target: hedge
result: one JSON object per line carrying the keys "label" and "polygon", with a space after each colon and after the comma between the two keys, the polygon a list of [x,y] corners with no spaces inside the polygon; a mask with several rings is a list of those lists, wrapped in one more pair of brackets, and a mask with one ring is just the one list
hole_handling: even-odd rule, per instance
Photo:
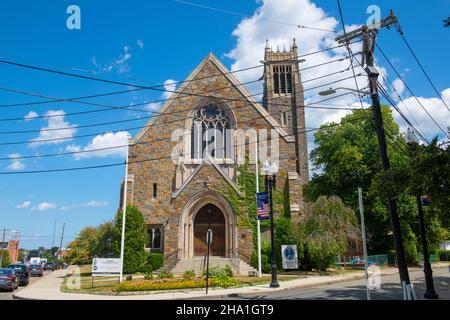
{"label": "hedge", "polygon": [[439,260],[442,261],[450,261],[450,251],[443,250],[439,250]]}
{"label": "hedge", "polygon": [[152,266],[152,270],[154,271],[162,267],[164,263],[164,258],[162,253],[149,253],[147,257],[147,264]]}

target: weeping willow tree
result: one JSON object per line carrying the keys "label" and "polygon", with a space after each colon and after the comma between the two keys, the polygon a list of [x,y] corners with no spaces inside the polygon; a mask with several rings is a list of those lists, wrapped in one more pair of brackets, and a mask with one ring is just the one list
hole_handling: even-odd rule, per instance
{"label": "weeping willow tree", "polygon": [[359,230],[357,226],[357,220],[353,209],[345,205],[339,197],[334,196],[328,197],[324,196],[320,196],[316,201],[309,204],[306,209],[305,215],[295,228],[296,235],[298,239],[299,247],[300,264],[303,269],[308,270],[315,269],[324,270],[334,263],[336,256],[344,253],[347,249],[349,240],[355,240],[359,238]]}

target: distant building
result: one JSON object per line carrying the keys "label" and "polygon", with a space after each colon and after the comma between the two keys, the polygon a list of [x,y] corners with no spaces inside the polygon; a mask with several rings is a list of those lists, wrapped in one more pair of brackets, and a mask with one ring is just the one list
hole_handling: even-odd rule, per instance
{"label": "distant building", "polygon": [[68,252],[68,249],[63,248],[60,250],[58,249],[55,255],[57,257],[62,256],[60,257],[64,257]]}
{"label": "distant building", "polygon": [[19,240],[10,240],[8,243],[9,259],[11,263],[17,262],[19,259]]}

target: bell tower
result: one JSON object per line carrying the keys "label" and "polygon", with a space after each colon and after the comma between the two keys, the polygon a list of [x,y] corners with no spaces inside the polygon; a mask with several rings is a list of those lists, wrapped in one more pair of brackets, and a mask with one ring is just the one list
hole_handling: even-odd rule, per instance
{"label": "bell tower", "polygon": [[309,177],[307,142],[307,137],[305,131],[305,118],[303,86],[299,69],[298,48],[295,39],[293,39],[293,44],[287,52],[285,48],[281,52],[278,46],[277,51],[273,51],[267,40],[266,43],[264,59],[265,64],[264,71],[264,92],[263,105],[267,110],[288,133],[293,135],[295,139],[296,161],[296,171],[300,178],[302,184],[308,183]]}

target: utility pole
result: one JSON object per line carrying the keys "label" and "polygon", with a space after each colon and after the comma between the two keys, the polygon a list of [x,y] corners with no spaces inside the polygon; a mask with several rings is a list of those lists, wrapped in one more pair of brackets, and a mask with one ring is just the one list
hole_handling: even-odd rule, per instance
{"label": "utility pole", "polygon": [[59,249],[59,253],[58,260],[60,260],[62,256],[62,248],[64,233],[65,227],[65,223],[63,223],[63,226],[61,236]]}
{"label": "utility pole", "polygon": [[51,248],[55,247],[54,246],[55,239],[56,225],[56,218],[54,221],[53,235],[52,239],[52,243]]}
{"label": "utility pole", "polygon": [[3,261],[3,254],[4,246],[5,236],[6,230],[4,227],[3,232],[2,241],[1,245],[0,262],[0,268],[2,267]]}
{"label": "utility pole", "polygon": [[[390,164],[387,152],[387,147],[382,117],[379,94],[378,93],[378,77],[379,73],[374,66],[374,51],[378,30],[385,27],[389,29],[393,23],[400,32],[398,20],[391,9],[389,16],[371,25],[365,25],[348,33],[337,37],[338,43],[344,43],[348,46],[350,40],[359,37],[363,38],[362,66],[366,65],[365,70],[369,78],[370,93],[372,102],[372,109],[377,135],[380,152],[381,163],[383,171],[389,170]],[[414,300],[414,293],[410,281],[405,255],[401,233],[396,201],[392,194],[389,196],[388,203],[389,213],[396,251],[398,268],[404,297],[408,300]]]}
{"label": "utility pole", "polygon": [[365,270],[366,290],[367,296],[367,300],[371,300],[370,288],[369,288],[368,267],[368,261],[367,246],[366,242],[365,225],[364,212],[363,201],[362,188],[358,187],[359,210],[360,211],[361,223],[361,229],[363,246],[364,260]]}

